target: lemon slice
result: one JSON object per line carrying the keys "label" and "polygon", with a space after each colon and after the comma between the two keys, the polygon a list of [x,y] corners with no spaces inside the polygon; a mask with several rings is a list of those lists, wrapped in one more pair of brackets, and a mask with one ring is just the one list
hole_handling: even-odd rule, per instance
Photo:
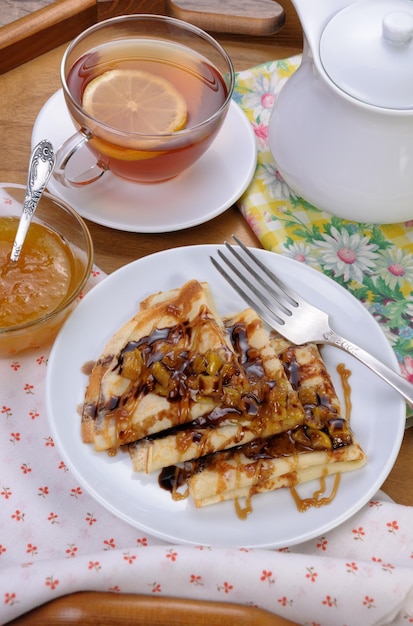
{"label": "lemon slice", "polygon": [[[82,105],[85,111],[108,126],[127,133],[138,133],[148,135],[162,135],[178,131],[184,128],[188,118],[186,102],[184,98],[168,80],[146,71],[130,69],[114,69],[105,72],[88,83],[83,94]],[[138,150],[136,145],[123,147],[114,145],[110,137],[102,135],[92,140],[96,148],[105,154],[125,160],[132,160],[157,155],[145,150]]]}

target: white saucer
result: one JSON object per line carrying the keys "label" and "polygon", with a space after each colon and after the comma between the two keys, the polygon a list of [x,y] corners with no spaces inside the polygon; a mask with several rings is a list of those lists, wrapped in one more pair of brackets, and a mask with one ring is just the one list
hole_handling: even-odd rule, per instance
{"label": "white saucer", "polygon": [[[144,185],[120,179],[108,172],[98,181],[82,189],[68,189],[52,178],[48,185],[48,190],[63,199],[76,209],[83,217],[99,224],[123,231],[149,233],[176,231],[203,223],[217,216],[233,205],[247,188],[255,172],[257,155],[256,141],[251,125],[239,106],[233,100],[224,124],[215,140],[204,155],[190,168],[175,179],[154,185]],[[62,90],[58,90],[44,105],[38,115],[32,133],[32,147],[44,138],[50,140],[56,150],[76,130],[66,108]],[[84,169],[90,168],[90,152],[83,150],[75,156],[81,168],[84,163]]]}

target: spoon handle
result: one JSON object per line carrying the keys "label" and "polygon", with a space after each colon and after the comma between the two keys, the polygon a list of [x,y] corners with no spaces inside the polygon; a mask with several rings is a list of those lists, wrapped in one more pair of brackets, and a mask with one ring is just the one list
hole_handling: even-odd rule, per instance
{"label": "spoon handle", "polygon": [[32,153],[30,161],[26,191],[22,212],[12,250],[10,258],[11,262],[17,262],[20,255],[21,249],[36,207],[53,171],[55,163],[55,156],[52,145],[48,140],[43,140],[37,144]]}

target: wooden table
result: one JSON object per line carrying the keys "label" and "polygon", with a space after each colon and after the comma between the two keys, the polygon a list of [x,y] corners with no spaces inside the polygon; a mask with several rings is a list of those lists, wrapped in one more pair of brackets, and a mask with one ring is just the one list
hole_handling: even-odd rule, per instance
{"label": "wooden table", "polygon": [[[0,181],[26,183],[32,127],[38,113],[45,102],[60,86],[59,72],[60,60],[67,44],[63,44],[9,71],[0,76],[0,121],[2,130],[3,148],[0,154]],[[106,272],[110,273],[128,262],[167,248],[194,244],[221,243],[234,233],[248,245],[261,246],[236,207],[232,207],[222,215],[203,225],[174,233],[158,234],[140,234],[116,231],[93,223],[88,223],[94,242],[96,263]],[[286,24],[278,34],[260,36],[214,33],[231,55],[236,70],[246,69],[261,62],[286,57],[301,51],[302,34],[296,14],[288,0],[283,1],[286,17]],[[397,502],[406,505],[413,505],[413,428],[407,430],[399,457],[390,475],[383,486],[384,491]],[[105,3],[105,17],[109,16],[108,6],[112,5],[112,12],[154,12],[154,7],[161,8],[155,12],[162,13],[162,4],[154,0],[149,3],[144,1],[119,0]],[[53,25],[53,39],[62,44],[62,33],[57,36]],[[85,12],[79,16],[79,30],[84,24]],[[84,4],[90,12],[92,0],[84,0]],[[75,36],[73,30],[67,30],[69,36]],[[0,29],[0,49],[2,41],[2,29]]]}

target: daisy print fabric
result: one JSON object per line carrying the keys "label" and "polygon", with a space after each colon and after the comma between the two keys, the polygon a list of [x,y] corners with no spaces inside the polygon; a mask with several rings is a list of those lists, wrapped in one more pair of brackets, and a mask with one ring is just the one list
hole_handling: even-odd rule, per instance
{"label": "daisy print fabric", "polygon": [[246,71],[238,73],[234,98],[244,111],[252,125],[258,145],[258,156],[256,172],[252,182],[238,203],[240,210],[265,249],[271,250],[305,263],[322,272],[347,289],[362,302],[381,326],[398,359],[402,375],[413,384],[413,220],[398,224],[376,225],[348,221],[332,216],[318,209],[299,197],[290,189],[277,170],[268,144],[268,127],[272,108],[282,87],[301,62],[301,54],[286,59],[267,63]]}

